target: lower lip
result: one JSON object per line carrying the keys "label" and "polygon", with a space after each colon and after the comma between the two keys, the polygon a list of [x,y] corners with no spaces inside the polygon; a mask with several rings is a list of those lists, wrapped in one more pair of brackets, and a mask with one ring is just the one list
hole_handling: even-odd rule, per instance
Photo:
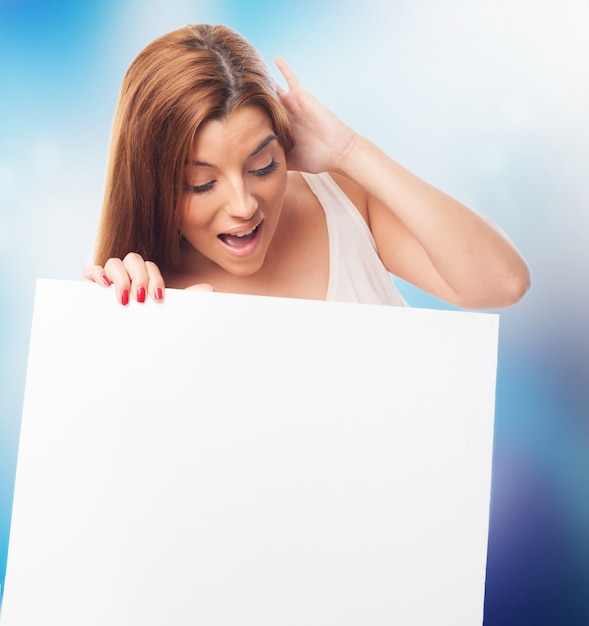
{"label": "lower lip", "polygon": [[237,246],[227,244],[227,243],[220,238],[219,239],[225,250],[229,252],[232,255],[238,257],[245,257],[254,253],[258,246],[261,237],[261,233],[263,226],[263,222],[261,222],[254,232],[252,237],[241,243],[240,241]]}

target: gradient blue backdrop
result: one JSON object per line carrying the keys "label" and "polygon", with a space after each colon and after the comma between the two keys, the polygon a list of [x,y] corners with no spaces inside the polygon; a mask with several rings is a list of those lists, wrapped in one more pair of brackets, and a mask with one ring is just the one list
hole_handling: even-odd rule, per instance
{"label": "gradient blue backdrop", "polygon": [[[301,0],[291,3],[129,0],[96,2],[0,0],[0,582],[4,577],[12,493],[35,281],[36,277],[76,279],[91,255],[101,197],[111,119],[123,73],[135,54],[154,37],[189,22],[226,22],[256,44],[270,64],[275,53],[287,59],[304,83],[344,119],[413,171],[496,220],[508,233],[532,266],[534,288],[521,304],[502,313],[492,501],[485,616],[485,625],[589,625],[589,168],[589,4],[584,0],[446,0],[376,0],[328,2]],[[400,288],[413,306],[438,307],[442,304],[403,283]]]}

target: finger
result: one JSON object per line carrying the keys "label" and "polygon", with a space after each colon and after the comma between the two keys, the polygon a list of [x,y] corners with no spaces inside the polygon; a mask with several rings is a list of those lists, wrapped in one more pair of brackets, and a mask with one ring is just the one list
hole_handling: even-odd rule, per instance
{"label": "finger", "polygon": [[216,291],[214,287],[210,284],[206,284],[202,283],[204,284],[198,284],[192,285],[186,288],[186,290],[214,292]]}
{"label": "finger", "polygon": [[128,253],[123,260],[123,265],[128,274],[130,281],[130,292],[132,296],[137,302],[141,303],[145,302],[147,291],[149,284],[149,275],[146,266],[145,260],[138,253]]}
{"label": "finger", "polygon": [[290,91],[300,86],[300,83],[297,77],[284,60],[280,57],[276,56],[274,60],[277,67],[286,81]]}
{"label": "finger", "polygon": [[148,291],[151,297],[157,302],[161,302],[164,298],[165,282],[157,265],[150,261],[145,262],[145,266],[148,276]]}
{"label": "finger", "polygon": [[109,258],[105,265],[105,273],[115,287],[115,292],[116,298],[121,304],[126,305],[129,301],[130,279],[128,272],[124,265],[122,260],[117,258]]}
{"label": "finger", "polygon": [[112,284],[110,280],[106,274],[105,270],[102,266],[96,265],[91,265],[83,268],[82,273],[82,279],[86,281],[93,282],[106,287],[110,286]]}
{"label": "finger", "polygon": [[288,93],[281,85],[277,84],[276,83],[276,87],[279,98],[282,100]]}

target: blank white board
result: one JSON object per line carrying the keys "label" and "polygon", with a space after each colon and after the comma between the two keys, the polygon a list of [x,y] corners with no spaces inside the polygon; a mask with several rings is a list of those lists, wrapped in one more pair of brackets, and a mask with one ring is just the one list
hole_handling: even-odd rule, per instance
{"label": "blank white board", "polygon": [[118,305],[111,290],[80,282],[39,280],[37,284],[1,626],[186,625],[431,625],[474,626],[482,623],[490,489],[498,323],[496,315],[167,290],[165,303]]}

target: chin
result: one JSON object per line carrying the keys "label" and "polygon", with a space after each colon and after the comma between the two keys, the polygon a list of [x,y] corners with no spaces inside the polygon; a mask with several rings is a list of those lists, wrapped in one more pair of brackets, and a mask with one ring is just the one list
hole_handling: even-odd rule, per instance
{"label": "chin", "polygon": [[225,271],[236,277],[248,277],[253,275],[260,271],[263,268],[265,257],[260,260],[244,260],[229,264],[224,266]]}

